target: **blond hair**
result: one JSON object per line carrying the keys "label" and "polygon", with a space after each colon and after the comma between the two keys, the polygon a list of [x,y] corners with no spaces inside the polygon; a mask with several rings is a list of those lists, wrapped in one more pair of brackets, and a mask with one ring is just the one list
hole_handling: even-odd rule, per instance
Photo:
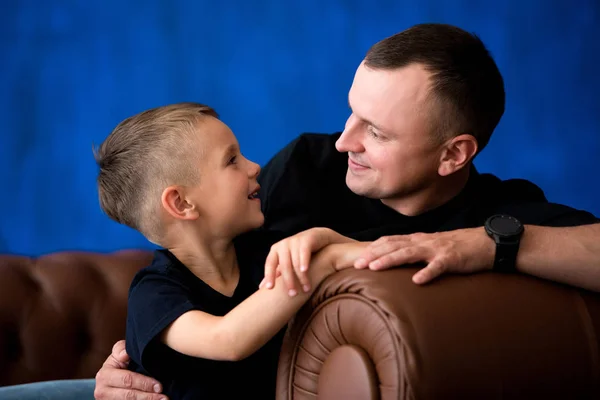
{"label": "blond hair", "polygon": [[147,110],[124,120],[118,125],[99,147],[94,149],[94,156],[99,169],[97,180],[100,206],[110,218],[139,231],[150,241],[159,244],[163,238],[163,229],[159,211],[162,192],[169,185],[191,185],[200,180],[196,162],[201,155],[190,144],[197,136],[198,124],[204,119],[210,117],[218,118],[218,114],[209,106],[196,103],[179,103]]}

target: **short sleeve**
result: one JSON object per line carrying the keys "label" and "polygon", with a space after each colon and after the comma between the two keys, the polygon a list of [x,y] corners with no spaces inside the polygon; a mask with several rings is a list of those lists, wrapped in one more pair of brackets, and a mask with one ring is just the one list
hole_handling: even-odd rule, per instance
{"label": "short sleeve", "polygon": [[133,283],[130,292],[128,302],[127,332],[126,339],[127,351],[133,361],[151,374],[160,375],[160,360],[164,353],[162,348],[166,346],[159,342],[160,333],[179,317],[190,310],[197,309],[192,303],[188,294],[189,289],[175,278],[156,274],[148,274]]}
{"label": "short sleeve", "polygon": [[522,204],[510,205],[496,209],[496,213],[503,213],[511,215],[519,219],[524,223],[527,224],[551,227],[566,227],[592,224],[600,222],[598,218],[589,212],[554,203],[526,203]]}

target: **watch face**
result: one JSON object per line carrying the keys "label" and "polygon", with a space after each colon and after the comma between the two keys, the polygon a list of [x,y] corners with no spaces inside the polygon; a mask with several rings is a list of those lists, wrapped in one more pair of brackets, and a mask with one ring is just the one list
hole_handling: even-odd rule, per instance
{"label": "watch face", "polygon": [[510,236],[519,234],[522,232],[523,228],[522,224],[514,218],[509,216],[499,215],[492,218],[489,222],[490,228],[498,234],[505,236]]}

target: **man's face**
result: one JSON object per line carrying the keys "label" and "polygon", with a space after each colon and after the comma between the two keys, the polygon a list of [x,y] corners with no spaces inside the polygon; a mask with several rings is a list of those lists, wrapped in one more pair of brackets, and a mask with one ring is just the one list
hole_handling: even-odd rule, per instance
{"label": "man's face", "polygon": [[416,199],[439,178],[438,169],[441,147],[432,137],[429,120],[432,116],[428,99],[430,73],[417,64],[394,70],[382,70],[370,69],[362,63],[357,70],[349,95],[349,103],[352,113],[346,123],[343,134],[336,143],[337,151],[347,152],[349,157],[346,183],[353,192],[367,197],[381,199],[390,206],[396,208],[395,203],[404,203]]}

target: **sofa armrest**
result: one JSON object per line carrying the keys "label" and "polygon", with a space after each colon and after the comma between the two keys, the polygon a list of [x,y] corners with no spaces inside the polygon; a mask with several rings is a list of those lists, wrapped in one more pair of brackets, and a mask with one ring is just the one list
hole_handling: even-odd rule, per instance
{"label": "sofa armrest", "polygon": [[544,398],[600,398],[600,295],[518,274],[483,273],[466,276],[445,276],[425,286],[415,285],[410,279],[417,269],[407,268],[384,271],[345,270],[328,278],[290,324],[283,344],[278,372],[277,395],[279,400],[321,398],[370,399],[510,398],[515,399]]}
{"label": "sofa armrest", "polygon": [[127,297],[129,285],[135,273],[151,261],[152,252],[131,250],[107,254],[83,252],[64,252],[46,255],[38,258],[8,255],[0,255],[0,386],[47,380],[82,378],[93,378],[110,352],[113,344],[125,335]]}

